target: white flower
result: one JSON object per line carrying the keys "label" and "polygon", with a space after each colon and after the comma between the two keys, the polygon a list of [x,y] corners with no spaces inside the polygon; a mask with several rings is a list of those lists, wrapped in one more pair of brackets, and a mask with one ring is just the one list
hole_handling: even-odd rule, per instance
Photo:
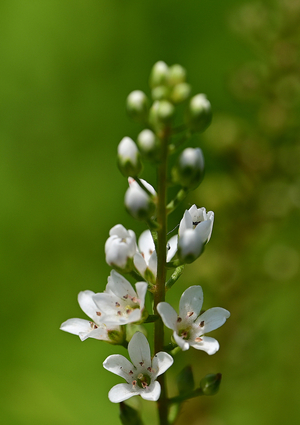
{"label": "white flower", "polygon": [[155,379],[167,370],[173,363],[173,358],[168,354],[164,352],[158,352],[151,361],[150,349],[149,344],[145,336],[141,332],[136,332],[132,338],[128,345],[128,351],[131,361],[121,355],[111,355],[103,363],[104,368],[113,373],[120,376],[125,379],[128,383],[117,384],[110,390],[108,396],[110,401],[114,403],[118,403],[128,399],[133,396],[140,395],[144,400],[156,401],[159,399],[161,390],[160,384]]}
{"label": "white flower", "polygon": [[[154,203],[152,199],[139,185],[133,178],[130,177],[128,178],[129,186],[125,194],[125,205],[127,209],[132,216],[137,219],[146,219],[150,217],[154,214],[155,208]],[[151,194],[156,195],[154,188],[148,183],[144,180],[142,178],[141,181]]]}
{"label": "white flower", "polygon": [[139,151],[136,145],[132,139],[128,137],[124,137],[121,141],[118,146],[118,165],[122,173],[127,177],[131,175],[137,176],[140,172],[142,168]]}
{"label": "white flower", "polygon": [[113,331],[113,333],[120,332],[120,338],[121,336],[121,328],[117,326],[110,325],[108,326],[100,320],[102,313],[96,305],[93,300],[94,292],[88,290],[80,292],[78,296],[78,301],[81,308],[93,321],[75,318],[65,321],[60,328],[62,330],[79,336],[82,341],[88,338],[93,338],[107,341],[111,342],[111,339],[109,335]]}
{"label": "white flower", "polygon": [[196,349],[205,351],[212,356],[219,348],[219,342],[213,338],[204,336],[204,334],[218,328],[223,325],[230,314],[227,310],[218,307],[209,309],[200,315],[203,299],[203,292],[201,286],[191,286],[181,296],[179,307],[179,316],[169,303],[163,302],[158,304],[157,309],[165,325],[174,331],[173,334],[174,340],[183,351],[188,350],[191,345]]}
{"label": "white flower", "polygon": [[184,262],[191,262],[198,258],[204,248],[204,246],[210,239],[212,231],[214,218],[214,214],[211,210],[207,213],[204,207],[197,209],[196,205],[193,205],[190,209],[185,211],[184,215],[180,223],[179,230],[179,237],[178,244],[179,258]]}
{"label": "white flower", "polygon": [[105,246],[106,262],[111,266],[115,266],[120,269],[127,270],[132,270],[132,259],[134,255],[137,251],[136,238],[135,234],[132,230],[128,230],[124,228],[120,223],[111,229],[109,233],[110,237],[106,240]]}
{"label": "white flower", "polygon": [[118,325],[124,325],[130,323],[137,322],[141,320],[145,302],[145,297],[147,290],[147,282],[138,282],[135,284],[136,288],[136,293],[128,281],[116,271],[112,270],[104,293],[98,293],[93,296],[93,300],[99,309],[103,314],[102,318],[99,319],[102,320],[107,324]]}
{"label": "white flower", "polygon": [[[139,251],[134,256],[134,264],[139,273],[148,281],[154,284],[156,280],[157,270],[157,255],[155,250],[155,246],[153,240],[150,230],[146,230],[140,235],[138,243]],[[176,234],[168,241],[167,248],[167,263],[171,260],[175,254],[177,250],[177,240],[178,238]]]}

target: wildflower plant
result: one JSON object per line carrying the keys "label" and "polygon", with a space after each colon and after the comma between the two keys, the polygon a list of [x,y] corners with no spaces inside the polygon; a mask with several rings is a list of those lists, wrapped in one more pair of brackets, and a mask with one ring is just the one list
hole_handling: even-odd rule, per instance
{"label": "wildflower plant", "polygon": [[[110,402],[120,403],[120,419],[123,424],[143,424],[138,412],[123,401],[137,395],[146,400],[157,401],[159,425],[170,425],[175,423],[181,404],[187,399],[198,396],[215,394],[220,386],[221,374],[210,374],[202,378],[198,387],[194,388],[194,378],[190,365],[184,368],[177,378],[178,395],[168,398],[165,372],[172,366],[176,352],[185,351],[191,347],[211,355],[219,349],[219,341],[205,334],[222,326],[230,315],[226,309],[215,307],[202,312],[203,292],[199,285],[192,286],[184,291],[179,301],[179,313],[166,300],[166,294],[182,275],[186,264],[194,262],[203,252],[212,235],[214,213],[194,205],[185,212],[173,235],[168,240],[168,217],[185,198],[190,191],[196,189],[203,180],[204,172],[204,157],[201,148],[184,147],[193,133],[202,132],[210,125],[212,115],[210,103],[204,94],[191,95],[191,87],[186,81],[186,70],[179,65],[168,66],[160,60],[153,67],[150,77],[152,104],[144,92],[135,89],[127,98],[127,110],[130,117],[144,126],[134,142],[130,137],[123,137],[118,147],[118,168],[128,180],[129,186],[125,194],[125,207],[133,218],[143,221],[148,228],[137,238],[134,231],[118,224],[111,229],[105,245],[106,262],[113,268],[103,292],[84,291],[79,294],[78,299],[81,308],[91,320],[69,319],[60,326],[62,330],[78,335],[82,341],[90,337],[128,348],[129,360],[124,355],[112,354],[102,363],[105,369],[122,377],[126,381],[116,385],[108,392]],[[144,160],[148,161],[157,169],[157,181],[155,187],[140,178]],[[149,343],[142,323],[154,323],[154,343]],[[167,191],[170,186],[178,187],[177,195],[168,202]],[[165,341],[165,326],[173,331],[171,341]],[[174,165],[168,174],[168,157],[176,155]],[[148,296],[150,300],[151,310],[147,311],[145,301]],[[136,280],[134,286],[126,279],[130,277]],[[178,104],[183,104],[185,112],[181,114],[182,108]]]}

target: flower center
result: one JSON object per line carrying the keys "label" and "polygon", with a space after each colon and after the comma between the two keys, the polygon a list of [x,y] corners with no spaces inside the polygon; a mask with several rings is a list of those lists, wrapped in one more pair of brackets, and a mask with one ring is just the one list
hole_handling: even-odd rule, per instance
{"label": "flower center", "polygon": [[189,328],[185,329],[179,330],[178,334],[181,338],[185,340],[189,340],[190,338],[190,329]]}
{"label": "flower center", "polygon": [[139,387],[145,389],[150,385],[151,381],[151,380],[150,376],[146,374],[140,373],[137,378],[137,383]]}

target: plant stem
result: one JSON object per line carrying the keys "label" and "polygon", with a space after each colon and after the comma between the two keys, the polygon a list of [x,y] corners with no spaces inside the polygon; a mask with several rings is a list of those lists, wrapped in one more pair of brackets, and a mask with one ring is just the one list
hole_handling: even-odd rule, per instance
{"label": "plant stem", "polygon": [[[161,134],[161,161],[158,167],[158,173],[157,177],[158,181],[158,186],[157,190],[158,194],[157,205],[157,220],[159,227],[157,233],[157,271],[156,290],[154,294],[154,313],[157,314],[157,304],[165,300],[166,263],[166,246],[167,222],[166,203],[167,181],[167,172],[168,144],[169,130],[166,128]],[[168,412],[167,393],[165,379],[165,375],[163,374],[158,377],[158,380],[161,386],[161,394],[157,404],[158,405],[159,421],[160,425],[168,425]],[[155,322],[154,335],[154,343],[155,353],[162,351],[164,346],[164,326],[162,320],[160,319]]]}

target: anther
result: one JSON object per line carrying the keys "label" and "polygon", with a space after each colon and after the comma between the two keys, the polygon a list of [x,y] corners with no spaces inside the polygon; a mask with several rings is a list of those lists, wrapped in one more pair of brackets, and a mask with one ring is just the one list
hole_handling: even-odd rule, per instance
{"label": "anther", "polygon": [[144,364],[143,360],[142,362],[139,362],[140,366],[143,366]]}
{"label": "anther", "polygon": [[180,317],[177,318],[177,323],[180,323],[182,320],[182,318]]}
{"label": "anther", "polygon": [[120,303],[119,302],[115,302],[115,306],[118,307],[120,307]]}
{"label": "anther", "polygon": [[123,314],[121,313],[123,312],[119,311],[116,313],[120,316]]}
{"label": "anther", "polygon": [[193,312],[188,312],[187,315],[189,317],[190,317],[195,313]]}
{"label": "anther", "polygon": [[196,339],[195,337],[195,342],[202,342],[202,338],[198,337]]}
{"label": "anther", "polygon": [[203,321],[202,320],[199,326],[201,327],[204,327],[205,322]]}

